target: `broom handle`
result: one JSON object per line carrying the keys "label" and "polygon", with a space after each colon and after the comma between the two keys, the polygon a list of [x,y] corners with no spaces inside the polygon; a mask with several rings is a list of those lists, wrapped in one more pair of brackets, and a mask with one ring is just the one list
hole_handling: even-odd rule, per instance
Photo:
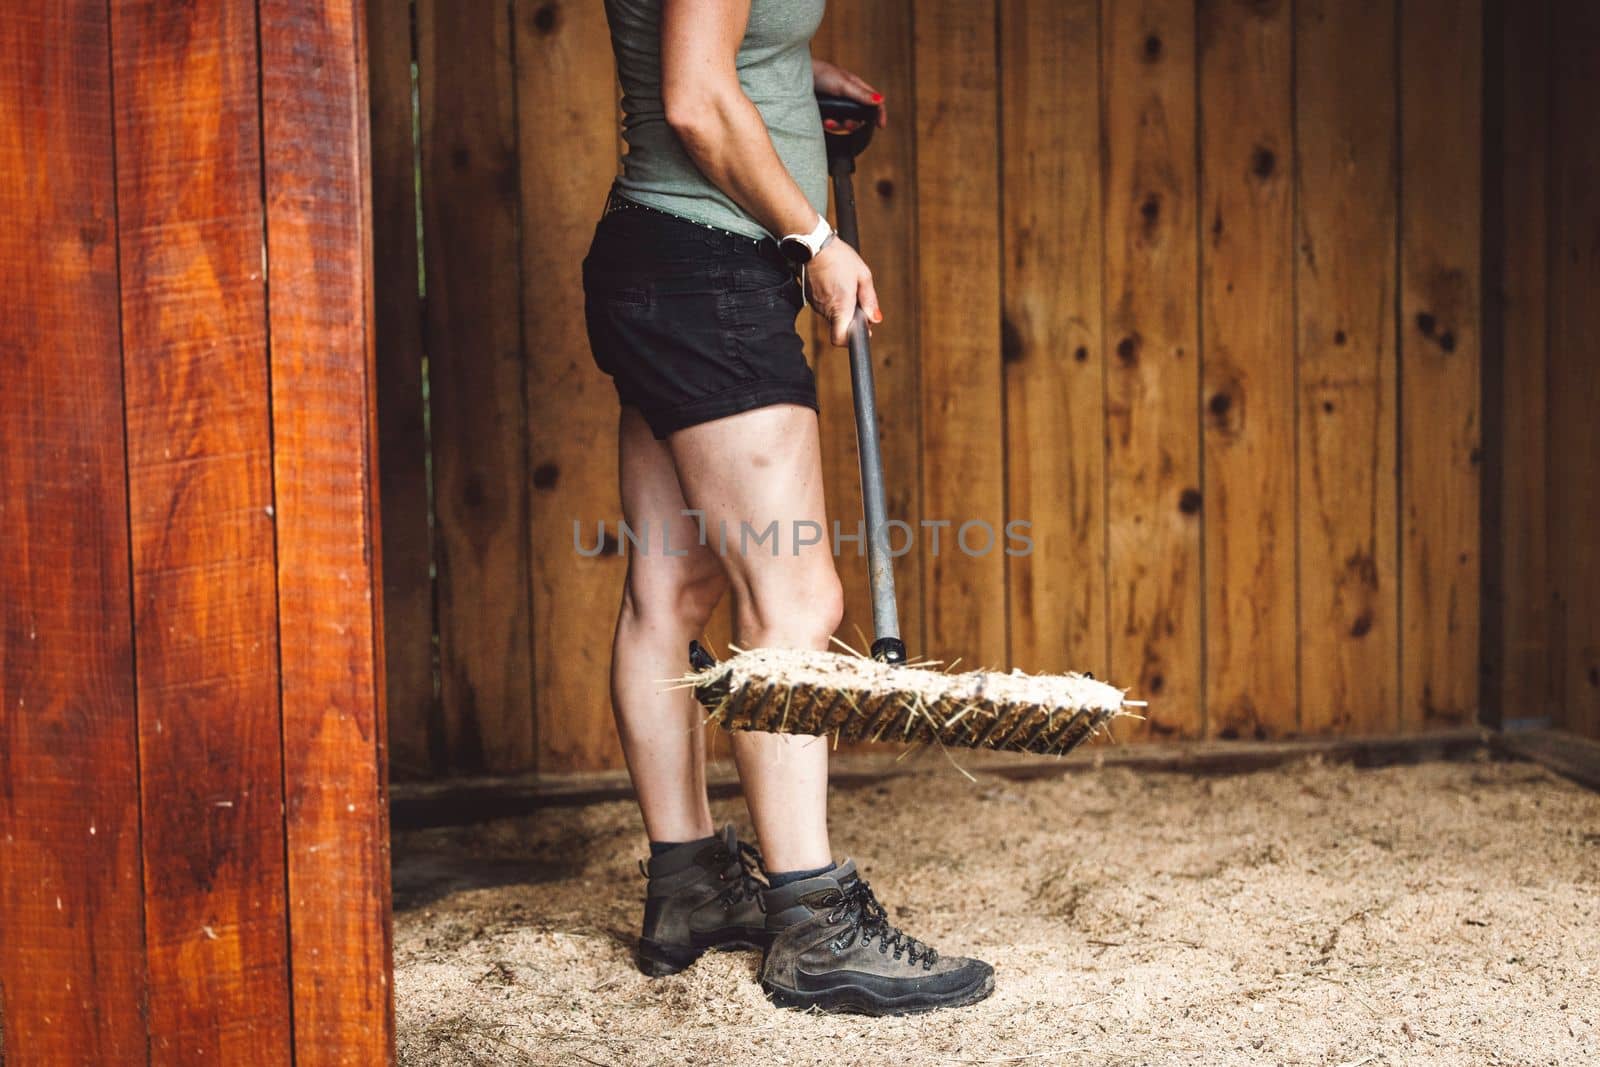
{"label": "broom handle", "polygon": [[[864,312],[856,308],[848,333],[848,340],[865,520],[875,636],[871,651],[873,658],[890,663],[903,663],[908,658],[900,633],[892,560],[889,550],[884,480],[869,342]],[[833,180],[839,237],[859,250],[859,236],[851,175],[854,169],[853,158],[830,159],[830,172]]]}

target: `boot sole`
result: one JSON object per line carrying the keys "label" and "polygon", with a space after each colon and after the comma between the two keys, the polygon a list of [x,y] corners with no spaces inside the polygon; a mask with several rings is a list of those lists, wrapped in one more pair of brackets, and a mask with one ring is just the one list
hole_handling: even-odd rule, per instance
{"label": "boot sole", "polygon": [[641,939],[639,943],[636,962],[641,972],[650,977],[664,977],[679,973],[691,965],[706,953],[746,949],[761,950],[762,946],[750,941],[734,940],[698,947],[686,947],[665,945]]}
{"label": "boot sole", "polygon": [[812,992],[792,990],[764,981],[763,989],[771,1002],[779,1007],[797,1009],[816,1008],[826,1013],[855,1014],[878,1017],[912,1015],[949,1008],[965,1007],[986,999],[995,989],[992,971],[965,989],[946,994],[929,994],[913,993],[900,997],[887,997],[861,986],[848,985]]}

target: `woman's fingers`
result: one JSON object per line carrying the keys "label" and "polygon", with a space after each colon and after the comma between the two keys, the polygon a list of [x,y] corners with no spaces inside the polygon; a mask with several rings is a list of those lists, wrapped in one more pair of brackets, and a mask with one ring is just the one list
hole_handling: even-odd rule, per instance
{"label": "woman's fingers", "polygon": [[856,301],[865,314],[867,322],[873,324],[881,323],[883,318],[879,305],[873,281],[870,273],[864,271],[858,282]]}
{"label": "woman's fingers", "polygon": [[[813,59],[814,83],[818,91],[846,97],[861,103],[878,106],[877,125],[881,128],[887,125],[887,112],[882,93],[858,75],[820,59]],[[860,123],[853,121],[846,127],[829,126],[830,129],[838,128],[853,129]]]}
{"label": "woman's fingers", "polygon": [[879,103],[882,99],[882,94],[858,75],[851,72],[845,71],[843,73],[847,83],[847,95],[863,103]]}
{"label": "woman's fingers", "polygon": [[829,316],[830,332],[830,341],[834,347],[846,347],[848,336],[848,329],[853,317],[854,307],[846,304],[839,304],[831,308]]}
{"label": "woman's fingers", "polygon": [[884,95],[860,77],[851,72],[843,72],[850,83],[849,96],[859,102],[876,105],[878,109],[878,125],[881,129],[886,126],[887,114]]}

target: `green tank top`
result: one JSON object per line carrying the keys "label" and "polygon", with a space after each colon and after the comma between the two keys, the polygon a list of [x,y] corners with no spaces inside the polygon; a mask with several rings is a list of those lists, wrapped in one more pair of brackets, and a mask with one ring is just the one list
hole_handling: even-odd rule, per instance
{"label": "green tank top", "polygon": [[[622,133],[627,146],[617,187],[628,199],[701,223],[754,238],[768,237],[767,230],[701,173],[666,122],[661,96],[660,33],[661,0],[606,0],[605,5],[622,93]],[[825,0],[751,0],[749,21],[735,61],[741,86],[760,112],[781,161],[820,215],[827,209],[827,178],[824,137],[814,95],[809,43],[822,18]]]}

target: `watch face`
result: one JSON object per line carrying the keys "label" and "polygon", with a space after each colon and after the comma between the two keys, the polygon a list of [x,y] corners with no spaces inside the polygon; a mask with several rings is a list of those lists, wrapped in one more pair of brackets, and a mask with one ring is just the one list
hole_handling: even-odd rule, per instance
{"label": "watch face", "polygon": [[792,237],[785,237],[780,243],[780,251],[789,262],[798,265],[807,263],[812,257],[812,252],[809,246],[799,239]]}

